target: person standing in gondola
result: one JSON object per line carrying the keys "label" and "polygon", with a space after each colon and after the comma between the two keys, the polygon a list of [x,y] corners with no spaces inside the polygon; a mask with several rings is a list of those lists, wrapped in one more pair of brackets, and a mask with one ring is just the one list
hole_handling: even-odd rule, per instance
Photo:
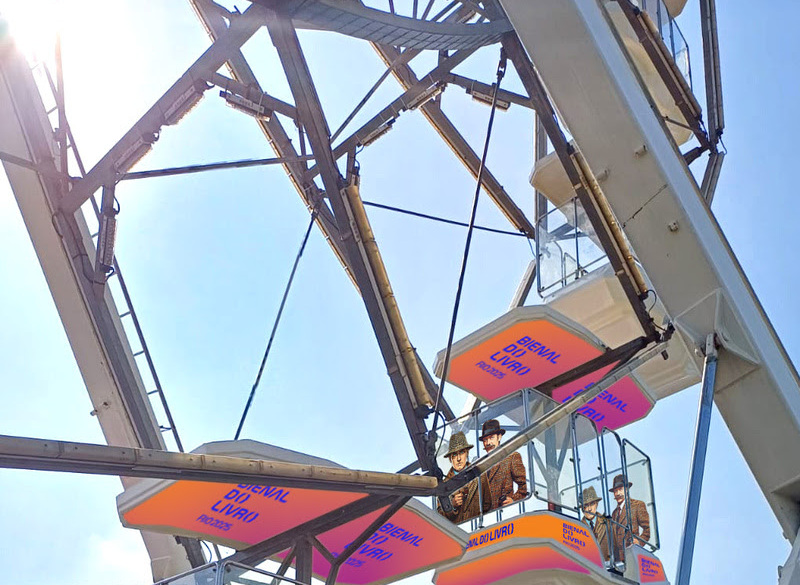
{"label": "person standing in gondola", "polygon": [[[479,483],[478,477],[472,480],[450,496],[453,507],[453,511],[449,513],[443,511],[439,505],[438,509],[440,514],[457,524],[467,521],[480,515],[481,511],[486,512],[491,508],[491,494],[485,474],[481,474]],[[445,481],[452,478],[466,467],[469,459],[469,450],[474,446],[469,444],[463,432],[456,432],[451,436],[448,447],[448,452],[444,455],[451,461],[451,467],[444,479]]]}
{"label": "person standing in gondola", "polygon": [[598,542],[604,560],[608,561],[610,557],[610,553],[608,543],[608,532],[607,517],[602,514],[597,513],[598,504],[601,500],[592,486],[591,486],[583,490],[583,505],[582,507],[584,515],[581,521],[590,526]]}
{"label": "person standing in gondola", "polygon": [[[528,494],[526,472],[521,456],[518,452],[514,452],[486,472],[492,496],[492,504],[491,509],[499,508],[526,498]],[[480,438],[487,453],[491,452],[500,445],[501,437],[506,431],[501,428],[498,420],[490,419],[483,424]]]}
{"label": "person standing in gondola", "polygon": [[[650,520],[646,505],[643,501],[630,498],[627,505],[626,501],[629,497],[628,491],[633,484],[628,481],[626,487],[624,475],[620,474],[614,477],[612,488],[609,490],[613,495],[617,503],[617,507],[612,513],[615,558],[617,561],[624,560],[624,548],[636,544],[642,546],[650,540]],[[628,504],[630,509],[630,520],[628,516]],[[630,530],[627,528],[630,523]]]}

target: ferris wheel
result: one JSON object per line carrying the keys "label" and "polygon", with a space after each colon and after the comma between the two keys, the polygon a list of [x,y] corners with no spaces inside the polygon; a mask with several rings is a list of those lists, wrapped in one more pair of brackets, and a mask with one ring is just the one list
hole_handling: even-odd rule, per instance
{"label": "ferris wheel", "polygon": [[[8,438],[2,452],[6,466],[119,475],[128,478],[117,505],[124,525],[143,530],[157,580],[193,579],[221,583],[283,578],[293,564],[296,582],[386,583],[436,567],[436,583],[550,582],[667,582],[662,563],[649,456],[620,435],[620,428],[647,416],[657,401],[702,381],[703,389],[677,581],[688,583],[712,400],[725,418],[786,535],[797,534],[792,462],[773,463],[760,456],[776,445],[800,442],[800,392],[796,373],[709,209],[726,152],[714,0],[701,0],[706,108],[698,104],[687,42],[675,22],[685,3],[656,0],[585,2],[579,0],[251,2],[244,10],[208,0],[190,0],[212,43],[93,166],[85,167],[68,121],[60,50],[53,74],[42,64],[32,67],[8,39],[3,40],[0,152],[109,447]],[[308,224],[233,442],[207,443],[186,454],[115,251],[117,224],[126,220],[115,191],[125,181],[272,165],[282,167],[308,213]],[[319,229],[362,300],[416,460],[397,473],[350,470],[312,454],[240,439],[310,234]],[[446,223],[453,220],[362,199],[362,155],[417,110],[474,178],[474,195],[447,342],[430,370],[418,354],[395,295],[369,210],[378,208]],[[482,192],[509,223],[506,235],[528,241],[533,255],[508,312],[456,340],[455,331],[472,236]],[[133,167],[158,147],[163,130],[183,122],[205,97],[231,107],[259,128],[275,156],[141,170]],[[369,44],[385,66],[334,129],[304,48],[306,31],[344,35]],[[494,115],[512,107],[530,111],[532,216],[488,168]],[[483,145],[475,147],[446,112],[445,90],[453,86],[487,107]],[[268,34],[289,92],[279,98],[242,48]],[[492,69],[480,80],[454,72],[475,54],[492,55]],[[209,565],[200,541],[238,551]],[[448,385],[471,396],[460,416],[447,402]],[[749,419],[755,409],[772,422],[769,434]],[[387,78],[396,79],[401,92],[384,104]],[[275,576],[256,566],[267,559],[279,564]],[[492,569],[499,564],[517,567],[501,575]],[[527,304],[535,284],[539,302]],[[141,370],[154,384],[145,388]]]}

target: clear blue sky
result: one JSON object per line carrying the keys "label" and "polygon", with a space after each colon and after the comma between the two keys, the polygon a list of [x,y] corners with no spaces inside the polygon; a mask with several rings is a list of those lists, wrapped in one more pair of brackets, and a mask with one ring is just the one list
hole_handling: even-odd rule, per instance
{"label": "clear blue sky", "polygon": [[[191,448],[210,440],[231,439],[254,376],[308,215],[281,168],[275,167],[129,182],[117,189],[121,208],[117,252],[185,445]],[[349,467],[394,471],[414,458],[363,304],[319,233],[313,232],[273,352],[243,436],[333,459]],[[791,67],[799,58],[795,30],[800,8],[787,0],[768,4],[731,0],[718,6],[728,154],[713,209],[791,357],[800,357],[793,240],[800,211],[791,176],[800,88]],[[63,24],[68,117],[84,160],[93,165],[209,44],[208,38],[187,2],[74,0]],[[117,478],[0,470],[0,555],[8,581],[30,584],[135,585],[149,582],[149,563],[138,533],[121,528],[113,499],[122,488]],[[102,443],[102,435],[43,276],[4,175],[0,174],[0,382],[3,398],[0,433]],[[771,583],[790,549],[721,418],[714,413],[693,573],[694,583]],[[369,213],[411,338],[428,367],[446,340],[465,230],[374,210]],[[475,183],[419,113],[404,113],[391,133],[360,154],[363,198],[466,220]],[[652,457],[664,560],[669,577],[674,577],[698,394],[695,387],[659,403],[649,417],[622,432]],[[271,155],[267,143],[250,119],[230,109],[212,91],[179,126],[167,129],[139,169]],[[457,332],[461,337],[503,313],[532,254],[523,239],[480,233],[475,238]],[[333,130],[383,70],[380,61],[365,43],[317,31],[300,36]],[[531,167],[531,113],[514,107],[497,118],[489,165],[522,208],[533,215],[528,175]],[[479,150],[489,111],[453,86],[444,93],[444,108]],[[269,38],[262,31],[244,49],[269,93],[291,100]],[[494,77],[497,47],[483,50],[457,71],[489,82]],[[679,21],[692,47],[697,87],[702,61],[694,0]],[[59,2],[39,0],[21,8],[10,0],[0,0],[0,9],[44,13]],[[479,212],[480,223],[506,228],[500,213],[484,197]],[[390,79],[363,114],[370,115],[400,91]],[[450,388],[448,398],[458,410],[465,396]],[[430,66],[431,59],[421,57],[418,72]]]}

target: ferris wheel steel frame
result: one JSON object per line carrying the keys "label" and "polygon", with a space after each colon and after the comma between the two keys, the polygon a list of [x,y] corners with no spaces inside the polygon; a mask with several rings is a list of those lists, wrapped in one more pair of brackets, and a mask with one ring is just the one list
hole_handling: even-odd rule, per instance
{"label": "ferris wheel steel frame", "polygon": [[[441,22],[386,13],[359,4],[320,0],[300,2],[257,0],[243,13],[232,13],[212,0],[189,0],[211,38],[212,44],[195,62],[83,178],[67,178],[70,190],[62,180],[67,170],[63,153],[59,169],[47,163],[47,148],[42,144],[35,168],[52,192],[61,194],[53,201],[58,229],[75,258],[87,254],[75,213],[100,189],[111,191],[120,180],[157,176],[129,170],[152,147],[164,125],[177,124],[185,113],[179,109],[213,87],[255,103],[272,114],[254,118],[275,152],[276,159],[261,159],[261,164],[281,164],[309,212],[316,212],[316,223],[362,297],[419,463],[427,473],[436,470],[432,444],[424,420],[432,411],[429,403],[438,402],[446,419],[454,416],[445,400],[436,401],[440,389],[418,356],[404,330],[377,247],[371,252],[363,245],[370,225],[353,221],[361,203],[354,152],[403,113],[418,108],[473,176],[478,176],[479,156],[443,110],[437,90],[451,84],[488,93],[493,86],[452,73],[454,69],[480,47],[500,42],[518,73],[528,97],[500,89],[497,98],[535,110],[538,159],[543,153],[545,131],[572,181],[650,343],[661,339],[644,306],[641,276],[593,193],[580,159],[567,142],[540,78],[497,2],[452,2]],[[350,34],[369,42],[401,86],[402,94],[335,146],[295,29],[306,26]],[[234,558],[252,564],[292,545],[307,565],[316,534],[396,502],[398,496],[373,495],[238,554]],[[240,49],[263,26],[268,30],[288,80],[294,105],[278,99],[265,92]],[[143,448],[164,449],[163,440],[147,413],[127,360],[112,360],[115,377],[125,396],[124,405]],[[108,315],[103,286],[93,278],[78,278],[106,352],[118,345],[120,332]],[[515,229],[533,239],[536,229],[491,172],[484,170],[482,187]],[[427,74],[419,77],[407,62],[423,50],[440,50],[439,63]],[[299,153],[276,113],[286,117],[298,127]],[[722,128],[721,97],[717,95],[718,111],[713,128],[717,138]],[[191,562],[198,567],[197,545],[193,540]],[[722,155],[712,159],[717,177]],[[715,21],[705,37],[716,36]],[[217,164],[242,167],[247,161]],[[227,64],[230,78],[217,72]],[[66,121],[61,94],[59,115]],[[346,157],[344,177],[338,162]],[[706,57],[713,63],[713,50]],[[60,143],[66,151],[66,137]]]}

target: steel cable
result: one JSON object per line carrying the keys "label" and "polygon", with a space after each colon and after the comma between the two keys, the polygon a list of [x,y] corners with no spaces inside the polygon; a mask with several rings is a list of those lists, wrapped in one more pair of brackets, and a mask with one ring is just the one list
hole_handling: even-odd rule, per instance
{"label": "steel cable", "polygon": [[278,327],[299,262],[302,256],[308,240],[317,215],[316,209],[311,214],[310,220],[300,247],[296,257],[286,286],[283,295],[269,339],[266,349],[259,368],[257,376],[251,390],[239,424],[233,440],[238,440],[248,413],[253,401],[256,390],[260,382]]}
{"label": "steel cable", "polygon": [[439,406],[446,382],[449,367],[455,327],[461,298],[466,267],[470,249],[472,236],[475,226],[475,221],[479,196],[482,186],[482,178],[485,166],[496,110],[498,89],[505,73],[507,61],[505,52],[502,48],[497,71],[497,80],[493,87],[491,109],[483,151],[477,176],[476,187],[473,200],[465,245],[452,316],[439,388],[434,409],[434,417],[431,432],[435,433],[440,415]]}

